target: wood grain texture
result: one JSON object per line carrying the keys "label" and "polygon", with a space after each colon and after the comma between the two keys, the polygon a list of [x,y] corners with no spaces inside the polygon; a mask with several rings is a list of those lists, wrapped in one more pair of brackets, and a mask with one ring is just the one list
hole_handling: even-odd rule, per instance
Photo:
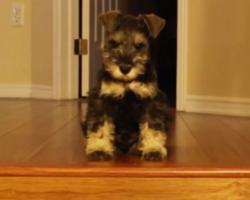
{"label": "wood grain texture", "polygon": [[30,105],[31,101],[32,103],[33,101],[27,99],[23,99],[19,100],[13,99],[3,98],[5,99],[0,99],[0,119],[3,116],[8,115],[6,114],[12,113],[19,110],[20,109],[25,108],[26,106]]}
{"label": "wood grain texture", "polygon": [[250,118],[236,117],[228,117],[222,116],[218,118],[223,122],[223,123],[227,125],[234,131],[239,135],[245,139],[249,141],[250,141]]}
{"label": "wood grain texture", "polygon": [[211,163],[210,159],[209,158],[204,151],[196,139],[192,134],[192,133],[188,128],[178,113],[175,115],[175,119],[174,122],[171,126],[167,141],[168,145],[168,159],[167,157],[168,162],[175,163]]}
{"label": "wood grain texture", "polygon": [[[59,104],[61,105],[54,108],[50,107],[47,111],[43,106],[39,107],[39,104],[35,106],[41,111],[46,110],[44,114],[37,118],[36,117],[36,111],[29,112],[28,116],[32,116],[35,118],[32,120],[28,122],[30,123],[25,123],[17,129],[15,129],[2,136],[0,142],[0,162],[15,161],[21,161],[23,157],[24,157],[42,143],[52,137],[54,133],[55,133],[67,124],[71,120],[78,115],[78,109],[77,104],[70,102],[72,103]],[[13,116],[5,123],[0,125],[2,127],[10,127],[21,121],[28,115],[17,115]]]}
{"label": "wood grain texture", "polygon": [[250,156],[250,142],[246,140],[235,132],[229,127],[220,121],[217,116],[209,115],[195,114],[185,113],[181,113],[182,118],[198,142],[209,157],[212,163],[221,164],[221,163],[226,164],[250,164],[249,154]]}
{"label": "wood grain texture", "polygon": [[65,163],[69,164],[73,163],[77,163],[81,162],[86,161],[85,152],[84,153],[85,147],[85,140],[82,133],[78,117],[76,117],[73,119],[61,129],[57,132],[49,139],[42,143],[38,146],[32,151],[22,160],[24,161],[36,163],[52,163],[56,164]]}
{"label": "wood grain texture", "polygon": [[[54,101],[38,101],[40,100],[30,101],[26,100],[18,101],[17,102],[12,100],[6,105],[7,109],[10,108],[10,110],[2,113],[0,117],[0,137],[2,137],[10,133],[16,129],[20,130],[21,127],[30,122],[43,115],[47,113],[52,109],[58,106],[61,103]],[[0,108],[4,108],[0,102]],[[12,106],[7,106],[8,104]]]}
{"label": "wood grain texture", "polygon": [[7,178],[1,178],[0,187],[0,199],[17,200],[23,199],[24,200],[73,200],[97,200],[101,199],[116,200],[126,200],[130,199],[139,200],[218,200],[245,200],[250,199],[250,179],[216,179],[206,178],[195,179],[189,178],[185,179],[177,178],[171,178],[167,179],[161,178],[146,178],[142,179],[134,178],[82,178],[25,178],[5,177]]}
{"label": "wood grain texture", "polygon": [[205,178],[212,177],[217,178],[221,177],[226,178],[241,178],[246,177],[250,178],[250,167],[238,167],[240,168],[224,166],[222,167],[198,165],[197,166],[193,165],[188,166],[186,165],[168,165],[155,164],[153,167],[153,163],[143,165],[133,166],[129,163],[114,163],[112,166],[112,163],[86,163],[82,165],[49,165],[44,165],[40,163],[36,164],[39,166],[23,164],[10,165],[8,164],[2,164],[0,167],[0,176],[3,177],[9,176],[24,177],[22,176],[31,177],[118,177],[138,177],[145,178],[149,177],[156,178],[164,177],[165,178],[173,177],[198,178],[207,177]]}

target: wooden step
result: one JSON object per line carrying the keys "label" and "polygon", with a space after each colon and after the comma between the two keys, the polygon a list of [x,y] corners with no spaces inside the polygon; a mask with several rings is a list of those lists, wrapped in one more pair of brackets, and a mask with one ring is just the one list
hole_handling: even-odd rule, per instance
{"label": "wooden step", "polygon": [[202,166],[177,166],[165,164],[165,166],[159,164],[148,166],[139,165],[134,167],[132,164],[122,165],[114,165],[108,163],[86,163],[81,165],[61,166],[48,166],[22,165],[18,166],[2,165],[0,168],[0,199],[27,199],[31,200],[50,199],[80,199],[95,200],[105,198],[111,200],[115,200],[119,199],[123,200],[132,199],[146,200],[165,199],[192,200],[243,199],[250,199],[250,167],[243,168]]}

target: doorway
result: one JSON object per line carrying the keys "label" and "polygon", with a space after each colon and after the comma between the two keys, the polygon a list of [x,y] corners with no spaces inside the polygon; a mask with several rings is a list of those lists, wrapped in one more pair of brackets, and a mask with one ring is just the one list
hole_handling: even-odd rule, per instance
{"label": "doorway", "polygon": [[[165,27],[157,39],[152,51],[152,58],[156,66],[158,77],[158,82],[160,89],[167,95],[169,106],[175,108],[176,106],[176,91],[177,53],[177,0],[137,0],[122,0],[124,1],[114,0],[107,1],[99,0],[92,0],[88,6],[90,7],[90,13],[88,14],[90,23],[89,46],[89,65],[90,67],[88,72],[86,69],[84,75],[84,64],[80,63],[80,74],[79,81],[80,88],[79,93],[79,97],[83,97],[86,96],[86,92],[81,88],[91,88],[95,83],[95,79],[97,72],[101,66],[101,54],[99,46],[101,45],[103,37],[102,28],[95,23],[96,17],[93,15],[113,9],[117,9],[124,13],[135,15],[153,13],[166,20],[166,25]],[[82,20],[84,16],[81,8],[79,28],[84,31]],[[86,76],[86,72],[89,78],[88,83],[82,79]],[[80,0],[80,5],[85,1]],[[97,31],[94,26],[97,26]]]}
{"label": "doorway", "polygon": [[131,0],[127,0],[128,3],[127,6],[128,13],[135,15],[153,13],[157,15],[166,20],[166,24],[163,30],[160,34],[156,41],[153,51],[152,57],[156,66],[157,70],[158,78],[158,83],[161,90],[166,94],[168,101],[169,106],[175,108],[176,106],[176,93],[177,59],[177,0],[142,0],[137,0],[135,1]]}

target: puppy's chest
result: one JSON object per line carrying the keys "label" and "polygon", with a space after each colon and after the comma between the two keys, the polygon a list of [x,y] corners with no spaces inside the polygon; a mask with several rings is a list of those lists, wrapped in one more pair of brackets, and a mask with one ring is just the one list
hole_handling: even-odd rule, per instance
{"label": "puppy's chest", "polygon": [[152,98],[156,95],[157,91],[157,85],[154,83],[147,83],[147,84],[136,81],[131,82],[129,83],[109,82],[102,81],[100,90],[100,94],[101,96],[105,96],[117,98],[127,98],[126,95],[127,97],[129,93],[133,93],[137,96],[141,98]]}
{"label": "puppy's chest", "polygon": [[125,128],[128,127],[133,126],[133,124],[138,123],[142,112],[143,112],[143,100],[142,100],[132,92],[126,92],[126,93],[123,98],[115,98],[111,97],[105,98],[105,106],[106,112],[112,119],[116,125],[116,126],[120,126]]}
{"label": "puppy's chest", "polygon": [[143,104],[144,102],[137,96],[135,94],[131,92],[127,92],[125,96],[121,99],[110,98],[106,99],[106,103],[105,103],[108,115],[111,117],[114,123],[115,127],[115,144],[120,150],[124,152],[124,153],[128,151],[131,146],[138,141],[139,131],[139,123],[143,110]]}

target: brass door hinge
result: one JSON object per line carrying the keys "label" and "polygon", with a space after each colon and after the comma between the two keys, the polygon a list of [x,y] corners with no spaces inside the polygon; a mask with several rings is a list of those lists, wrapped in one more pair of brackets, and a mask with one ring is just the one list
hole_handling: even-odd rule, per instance
{"label": "brass door hinge", "polygon": [[87,55],[88,53],[88,40],[86,39],[78,39],[74,40],[74,54],[77,55]]}

